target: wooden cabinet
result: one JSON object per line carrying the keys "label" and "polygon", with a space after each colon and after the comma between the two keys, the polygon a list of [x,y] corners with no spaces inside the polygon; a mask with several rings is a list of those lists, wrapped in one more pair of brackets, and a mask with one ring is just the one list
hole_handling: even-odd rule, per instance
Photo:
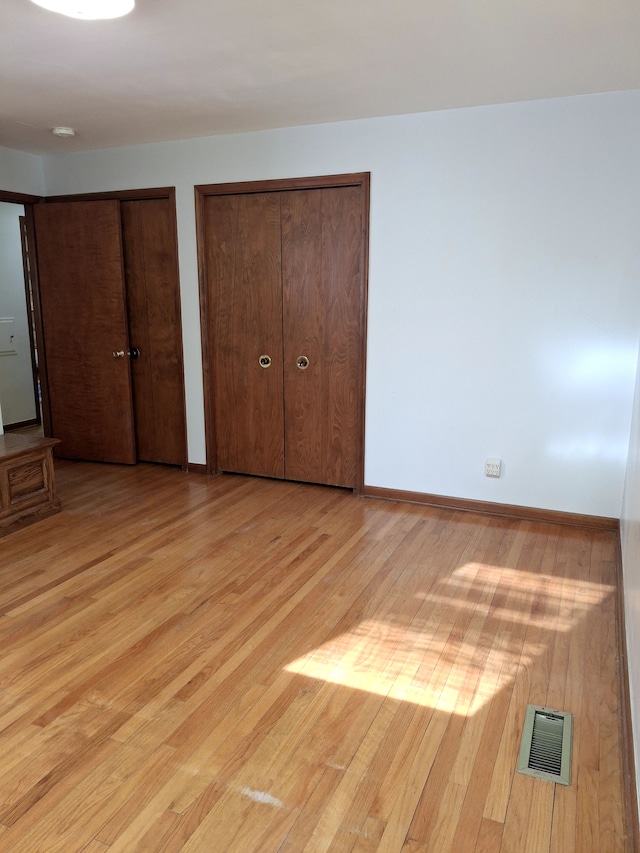
{"label": "wooden cabinet", "polygon": [[362,487],[368,176],[355,175],[300,182],[266,182],[253,190],[243,185],[200,188],[199,231],[204,288],[205,371],[210,415],[208,435],[214,469],[342,486],[357,489]]}
{"label": "wooden cabinet", "polygon": [[0,435],[0,537],[14,531],[26,525],[47,517],[60,511],[60,502],[56,496],[53,464],[51,450],[58,440],[12,434]]}

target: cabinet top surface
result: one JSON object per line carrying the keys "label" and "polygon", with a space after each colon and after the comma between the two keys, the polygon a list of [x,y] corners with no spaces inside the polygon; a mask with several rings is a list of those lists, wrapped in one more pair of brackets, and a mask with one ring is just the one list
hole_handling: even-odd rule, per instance
{"label": "cabinet top surface", "polygon": [[25,454],[31,451],[49,448],[60,442],[59,439],[51,438],[45,438],[38,436],[6,433],[0,435],[0,460],[4,460]]}

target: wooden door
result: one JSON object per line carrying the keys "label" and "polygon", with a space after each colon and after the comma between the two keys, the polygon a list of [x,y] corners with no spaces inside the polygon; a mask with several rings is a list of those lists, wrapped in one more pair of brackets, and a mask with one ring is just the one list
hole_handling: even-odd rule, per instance
{"label": "wooden door", "polygon": [[[61,440],[56,452],[63,457],[108,462],[135,463],[136,458],[129,359],[125,355],[129,347],[125,304],[119,203],[115,200],[71,203],[55,203],[34,206],[37,260],[52,434]],[[124,354],[114,358],[114,352]]]}
{"label": "wooden door", "polygon": [[[362,492],[364,484],[364,402],[366,303],[366,272],[369,174],[197,187],[203,333],[209,470],[228,470],[345,486]],[[272,358],[271,367],[261,373],[257,362],[263,352]]]}
{"label": "wooden door", "polygon": [[177,248],[173,210],[169,198],[121,201],[126,295],[130,344],[139,350],[139,357],[131,360],[131,367],[137,458],[141,460],[179,465],[186,464],[186,437],[181,324],[178,279]]}
{"label": "wooden door", "polygon": [[206,261],[212,305],[208,332],[212,345],[214,387],[213,399],[218,470],[282,478],[284,474],[284,442],[281,249],[280,204],[279,194],[258,193],[245,195],[217,195],[206,198]]}
{"label": "wooden door", "polygon": [[361,299],[362,265],[362,203],[360,186],[346,186],[281,193],[284,357],[285,443],[285,477],[292,479],[357,488],[360,426],[360,361],[362,349]]}

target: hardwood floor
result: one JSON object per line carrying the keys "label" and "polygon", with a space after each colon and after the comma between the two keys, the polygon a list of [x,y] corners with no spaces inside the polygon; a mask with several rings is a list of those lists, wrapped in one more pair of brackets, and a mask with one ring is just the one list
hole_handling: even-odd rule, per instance
{"label": "hardwood floor", "polygon": [[[127,853],[142,851],[283,851],[394,851],[440,853],[610,853],[632,851],[631,830],[624,809],[616,611],[616,544],[614,534],[359,498],[343,490],[235,476],[208,478],[148,464],[129,467],[57,462],[61,514],[0,540],[0,852]],[[545,705],[575,714],[572,783],[568,788],[514,773],[526,703]]]}

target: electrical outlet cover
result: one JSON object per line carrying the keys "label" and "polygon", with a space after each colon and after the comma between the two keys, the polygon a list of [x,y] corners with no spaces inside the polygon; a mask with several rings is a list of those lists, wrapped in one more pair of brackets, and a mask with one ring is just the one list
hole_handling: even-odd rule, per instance
{"label": "electrical outlet cover", "polygon": [[485,476],[495,478],[499,478],[501,474],[501,460],[497,458],[487,458],[485,464]]}

